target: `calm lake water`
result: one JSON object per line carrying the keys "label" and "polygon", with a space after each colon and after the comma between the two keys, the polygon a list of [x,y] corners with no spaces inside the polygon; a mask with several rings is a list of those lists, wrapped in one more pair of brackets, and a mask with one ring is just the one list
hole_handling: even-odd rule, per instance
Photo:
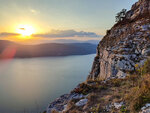
{"label": "calm lake water", "polygon": [[90,71],[95,54],[90,55],[74,56],[60,57],[38,58],[21,59],[17,59],[2,61],[0,61],[0,113],[38,113],[43,110],[47,107],[48,103],[52,101],[61,95],[67,93],[77,86],[77,84],[82,82],[86,80],[87,76]]}

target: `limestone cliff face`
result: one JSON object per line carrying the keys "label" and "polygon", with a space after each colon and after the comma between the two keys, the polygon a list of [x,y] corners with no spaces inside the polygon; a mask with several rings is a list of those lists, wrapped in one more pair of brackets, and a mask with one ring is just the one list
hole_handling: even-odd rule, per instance
{"label": "limestone cliff face", "polygon": [[110,77],[118,77],[120,78],[125,76],[127,72],[133,71],[135,68],[135,64],[140,64],[146,59],[150,52],[150,0],[140,0],[132,6],[131,10],[127,12],[126,16],[123,21],[119,22],[112,27],[111,30],[108,30],[106,35],[99,44],[97,48],[97,54],[94,60],[93,66],[90,75],[88,76],[88,80],[91,79],[95,80],[96,79],[106,79]]}
{"label": "limestone cliff face", "polygon": [[[142,64],[150,55],[150,0],[139,0],[138,2],[133,5],[130,11],[128,11],[125,17],[122,21],[117,23],[109,30],[108,30],[106,35],[99,44],[97,48],[97,53],[93,63],[92,69],[90,75],[88,76],[88,80],[93,80],[102,79],[106,80],[110,78],[119,77],[117,78],[122,78],[126,76],[127,72],[131,72],[135,70],[135,65],[138,64]],[[50,103],[47,109],[47,113],[52,113],[53,110],[60,113],[64,112],[65,113],[69,113],[69,110],[73,111],[75,109],[80,108],[82,112],[80,113],[83,113],[83,111],[87,111],[92,108],[88,101],[88,97],[89,93],[87,95],[83,95],[82,92],[83,90],[84,94],[86,88],[93,93],[93,90],[90,89],[92,85],[94,85],[97,83],[94,81],[89,81],[84,85],[80,85],[78,86],[69,94],[64,95],[54,101],[54,102]],[[105,83],[109,82],[102,81],[100,84],[101,86],[106,85]],[[101,89],[100,92],[100,98],[102,98],[101,96],[106,94],[102,93],[101,94]],[[73,100],[77,100],[73,102],[77,104],[72,105]],[[106,107],[107,109],[107,105],[103,105]],[[95,102],[94,107],[94,109],[96,104]],[[88,84],[90,87],[87,87]]]}

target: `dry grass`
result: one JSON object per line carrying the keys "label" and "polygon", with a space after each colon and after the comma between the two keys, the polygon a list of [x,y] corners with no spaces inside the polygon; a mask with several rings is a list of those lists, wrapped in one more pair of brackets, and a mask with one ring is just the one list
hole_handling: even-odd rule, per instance
{"label": "dry grass", "polygon": [[[80,84],[80,87],[74,90],[74,92],[84,94],[88,94],[88,103],[83,107],[77,107],[75,106],[76,100],[72,101],[70,104],[70,106],[69,113],[76,113],[85,112],[90,113],[88,112],[99,113],[103,113],[107,112],[112,113],[137,113],[146,103],[150,103],[150,60],[148,60],[144,65],[143,67],[137,68],[137,70],[131,75],[132,74],[128,75],[125,79],[113,79],[106,82],[108,83],[105,84],[101,81],[87,81],[87,83],[84,83]],[[107,106],[116,102],[125,102],[125,106],[124,104],[120,109],[115,109],[113,106],[110,111],[106,111],[106,106]]]}
{"label": "dry grass", "polygon": [[126,98],[125,98],[127,102],[129,105],[129,109],[134,112],[136,112],[140,110],[140,108],[144,106],[145,104],[150,102],[150,75],[145,75],[143,76],[139,79],[137,81],[135,84],[136,84],[134,87],[130,88],[130,91],[127,95],[126,93]]}

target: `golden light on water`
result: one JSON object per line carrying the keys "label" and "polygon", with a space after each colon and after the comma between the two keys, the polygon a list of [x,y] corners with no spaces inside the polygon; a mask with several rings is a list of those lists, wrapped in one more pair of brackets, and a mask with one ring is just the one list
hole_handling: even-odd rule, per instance
{"label": "golden light on water", "polygon": [[30,36],[35,33],[35,30],[32,26],[28,25],[19,25],[16,30],[16,33],[20,34],[21,35],[23,36],[21,37],[25,37]]}

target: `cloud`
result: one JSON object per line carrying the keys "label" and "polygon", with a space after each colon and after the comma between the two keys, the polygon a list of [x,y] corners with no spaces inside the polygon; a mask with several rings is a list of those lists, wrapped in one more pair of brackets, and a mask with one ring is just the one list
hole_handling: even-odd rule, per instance
{"label": "cloud", "polygon": [[14,33],[2,32],[1,34],[0,32],[0,37],[9,37],[14,36],[18,36],[20,34]]}
{"label": "cloud", "polygon": [[[49,38],[66,38],[81,37],[96,38],[101,38],[102,36],[103,35],[99,35],[93,32],[89,32],[81,31],[78,32],[74,30],[53,30],[49,33],[43,34],[35,34],[31,35],[34,37]],[[20,36],[20,34],[16,33],[15,33],[4,32],[0,33],[0,38],[11,37],[16,36]],[[22,28],[20,29],[25,29],[23,28]]]}
{"label": "cloud", "polygon": [[78,32],[74,30],[53,30],[49,33],[45,34],[36,34],[32,36],[39,37],[52,38],[50,37],[54,38],[58,38],[57,37],[59,38],[62,37],[62,38],[69,37],[94,37],[95,38],[102,37],[102,36],[97,34],[93,32],[88,32],[80,31]]}

